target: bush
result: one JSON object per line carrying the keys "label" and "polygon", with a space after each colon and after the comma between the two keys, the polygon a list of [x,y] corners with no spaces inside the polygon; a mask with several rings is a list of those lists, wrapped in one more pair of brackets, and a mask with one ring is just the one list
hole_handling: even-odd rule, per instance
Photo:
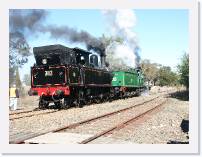
{"label": "bush", "polygon": [[189,55],[185,53],[181,59],[181,62],[178,66],[178,70],[180,77],[179,81],[180,83],[181,84],[185,86],[188,91],[189,87]]}

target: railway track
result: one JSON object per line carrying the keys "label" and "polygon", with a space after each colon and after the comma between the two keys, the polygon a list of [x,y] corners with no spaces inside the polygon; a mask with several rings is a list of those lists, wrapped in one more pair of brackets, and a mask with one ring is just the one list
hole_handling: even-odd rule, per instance
{"label": "railway track", "polygon": [[118,129],[123,128],[139,119],[140,118],[154,111],[160,109],[158,108],[162,107],[162,105],[166,103],[166,99],[165,101],[154,107],[150,109],[145,112],[139,114],[131,118],[130,119],[118,124],[119,125],[116,125],[99,133],[95,134],[95,135],[84,140],[79,143],[80,144],[86,144],[103,136],[110,133],[113,134],[113,131],[120,130]]}
{"label": "railway track", "polygon": [[27,113],[35,111],[36,110],[24,110],[26,111],[21,111],[9,113],[9,116],[16,115],[24,113]]}
{"label": "railway track", "polygon": [[[21,138],[23,139],[19,138],[19,139],[14,141],[10,141],[9,143],[18,144],[23,144],[25,140],[27,140],[38,136],[43,135],[47,133],[54,132],[52,133],[56,132],[60,132],[68,129],[72,129],[78,127],[82,125],[88,124],[92,122],[96,122],[94,121],[99,120],[104,118],[108,118],[113,115],[122,113],[123,112],[130,111],[128,110],[134,109],[141,106],[153,101],[159,98],[162,95],[160,95],[156,97],[141,103],[119,110],[105,114],[95,117],[79,122],[75,123],[65,126],[58,128],[54,130],[48,131],[43,133],[35,134],[34,136],[30,136],[32,135],[25,137],[27,138]],[[100,134],[96,135],[98,136],[99,135],[100,137]],[[108,131],[109,132],[111,129],[108,130]],[[87,141],[82,142],[84,143]],[[94,138],[96,137],[91,137]],[[114,130],[113,128],[112,130]]]}
{"label": "railway track", "polygon": [[[47,114],[51,113],[58,112],[58,110],[53,110],[45,112],[44,111],[46,110],[33,111],[35,110],[32,110],[28,111],[24,111],[11,114],[9,114],[9,120],[14,120],[23,118],[35,116]],[[16,116],[14,115],[19,115],[20,113],[20,116]],[[30,113],[32,114],[29,114]]]}

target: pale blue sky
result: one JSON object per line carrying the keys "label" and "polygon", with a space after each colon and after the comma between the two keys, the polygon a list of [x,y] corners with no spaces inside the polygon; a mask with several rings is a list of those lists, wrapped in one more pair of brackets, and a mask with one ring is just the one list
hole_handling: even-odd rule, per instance
{"label": "pale blue sky", "polygon": [[[134,32],[136,32],[140,49],[141,47],[140,55],[142,59],[148,59],[154,62],[159,63],[163,65],[171,66],[173,70],[177,66],[184,51],[188,52],[188,10],[156,10],[144,10],[134,10],[135,15],[137,20],[136,25],[134,28]],[[44,23],[45,24],[67,25],[69,27],[76,28],[79,30],[84,30],[88,32],[95,37],[99,37],[103,34],[108,34],[106,27],[106,22],[102,15],[101,10],[48,10],[49,13]],[[40,34],[36,35],[28,36],[28,41],[32,49],[35,46],[41,46],[51,44],[63,44],[69,47],[78,47],[85,48],[85,46],[77,43],[73,44],[68,43],[59,39],[57,40],[51,39],[48,34]],[[30,67],[35,62],[33,56],[31,56],[28,63],[20,70],[22,75],[30,72]]]}

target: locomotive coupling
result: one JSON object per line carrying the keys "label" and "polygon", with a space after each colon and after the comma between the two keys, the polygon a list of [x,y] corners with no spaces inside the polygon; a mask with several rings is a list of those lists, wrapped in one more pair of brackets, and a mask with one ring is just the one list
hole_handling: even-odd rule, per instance
{"label": "locomotive coupling", "polygon": [[34,95],[38,95],[38,91],[34,90],[31,90],[31,88],[28,92],[29,97],[30,96]]}
{"label": "locomotive coupling", "polygon": [[56,90],[55,94],[59,96],[60,96],[64,95],[64,91],[62,90]]}

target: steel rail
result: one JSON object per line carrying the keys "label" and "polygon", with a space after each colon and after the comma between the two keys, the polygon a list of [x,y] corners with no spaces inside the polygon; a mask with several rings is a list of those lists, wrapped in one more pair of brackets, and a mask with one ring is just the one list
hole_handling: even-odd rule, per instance
{"label": "steel rail", "polygon": [[127,124],[133,122],[147,114],[159,108],[164,104],[165,104],[167,100],[165,100],[165,101],[161,103],[157,106],[156,106],[153,108],[132,118],[121,123],[113,127],[101,132],[102,133],[99,133],[91,137],[86,139],[79,143],[80,144],[86,144],[102,136],[115,130],[121,128],[125,127]]}
{"label": "steel rail", "polygon": [[[12,118],[9,118],[9,120],[14,120],[23,118],[28,117],[36,116],[39,115],[43,115],[51,113],[57,112],[59,110],[54,111],[50,111],[43,113],[45,112],[33,114],[30,115],[20,116]],[[28,113],[29,113],[29,112],[28,111]]]}
{"label": "steel rail", "polygon": [[11,115],[15,115],[25,113],[34,112],[36,110],[26,110],[28,111],[23,111],[17,112],[9,113],[9,117]]}

